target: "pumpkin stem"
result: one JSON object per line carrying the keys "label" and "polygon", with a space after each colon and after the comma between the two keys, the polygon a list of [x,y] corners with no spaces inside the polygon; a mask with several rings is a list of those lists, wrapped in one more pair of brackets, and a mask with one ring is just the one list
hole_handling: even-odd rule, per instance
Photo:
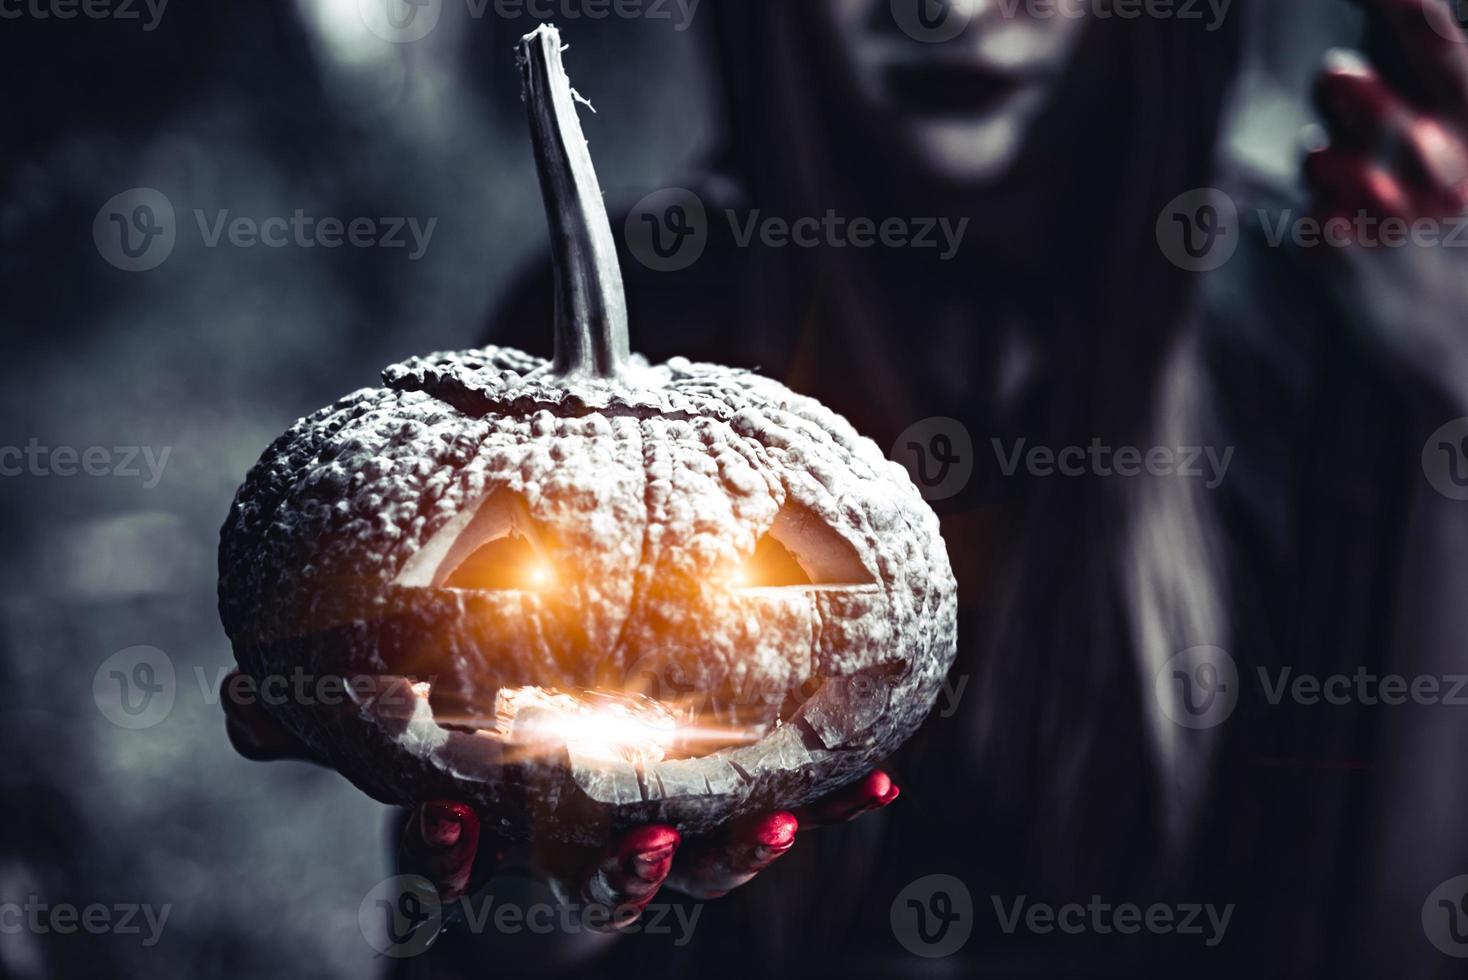
{"label": "pumpkin stem", "polygon": [[573,90],[562,63],[560,34],[555,27],[544,24],[520,40],[519,57],[536,164],[551,236],[555,292],[555,346],[552,370],[555,375],[610,378],[619,375],[629,356],[626,304],[622,277],[608,216],[574,103],[582,98]]}

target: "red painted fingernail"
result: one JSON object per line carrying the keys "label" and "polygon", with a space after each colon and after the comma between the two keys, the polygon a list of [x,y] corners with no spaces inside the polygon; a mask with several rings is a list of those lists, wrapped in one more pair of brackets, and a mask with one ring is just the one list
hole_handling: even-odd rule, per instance
{"label": "red painted fingernail", "polygon": [[756,842],[763,847],[779,849],[788,848],[794,841],[799,822],[793,814],[786,812],[779,812],[761,822],[756,828],[753,836]]}
{"label": "red painted fingernail", "polygon": [[621,840],[621,849],[623,854],[627,854],[655,850],[666,847],[676,847],[681,840],[681,836],[675,828],[665,825],[653,824],[641,826],[627,832]]}
{"label": "red painted fingernail", "polygon": [[884,771],[874,771],[866,779],[862,787],[864,792],[861,801],[848,811],[842,819],[849,820],[868,812],[887,806],[900,796],[900,789]]}
{"label": "red painted fingernail", "polygon": [[634,829],[627,834],[622,841],[621,854],[629,870],[638,877],[647,882],[661,881],[669,872],[674,853],[682,838],[675,828],[659,825],[650,825]]}
{"label": "red painted fingernail", "polygon": [[426,803],[422,806],[420,822],[423,839],[429,846],[442,849],[451,847],[459,841],[463,830],[463,815],[459,806],[440,801]]}

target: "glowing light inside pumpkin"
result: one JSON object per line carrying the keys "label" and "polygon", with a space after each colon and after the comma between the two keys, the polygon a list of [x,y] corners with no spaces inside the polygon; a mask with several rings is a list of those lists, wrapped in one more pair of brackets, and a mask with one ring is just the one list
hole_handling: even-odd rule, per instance
{"label": "glowing light inside pumpkin", "polygon": [[678,738],[678,719],[663,705],[648,697],[597,692],[569,692],[532,686],[499,690],[495,701],[496,733],[511,743],[530,746],[563,744],[584,756],[607,761],[646,763],[664,760]]}
{"label": "glowing light inside pumpkin", "polygon": [[529,587],[533,589],[542,589],[552,584],[554,580],[554,576],[549,565],[543,562],[536,562],[527,569],[525,574]]}
{"label": "glowing light inside pumpkin", "polygon": [[650,764],[690,754],[702,754],[722,747],[756,742],[767,733],[767,726],[715,726],[694,724],[692,710],[680,710],[644,695],[591,691],[574,691],[530,686],[500,689],[496,694],[494,728],[483,733],[534,753],[569,747],[583,758],[640,765]]}

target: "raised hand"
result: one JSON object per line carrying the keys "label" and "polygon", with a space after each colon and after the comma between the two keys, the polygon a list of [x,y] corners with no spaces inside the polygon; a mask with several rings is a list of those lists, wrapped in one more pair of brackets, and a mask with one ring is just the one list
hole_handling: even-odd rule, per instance
{"label": "raised hand", "polygon": [[1382,41],[1398,52],[1394,60],[1409,77],[1386,79],[1377,67],[1354,57],[1334,53],[1317,79],[1315,98],[1331,135],[1331,145],[1309,154],[1305,171],[1323,216],[1352,216],[1362,209],[1377,217],[1419,218],[1460,215],[1468,204],[1468,43],[1447,5],[1437,0],[1364,0],[1385,36]]}
{"label": "raised hand", "polygon": [[1305,174],[1326,241],[1337,247],[1315,250],[1328,259],[1340,305],[1401,384],[1410,405],[1433,418],[1468,407],[1468,216],[1468,40],[1442,0],[1363,0],[1394,68],[1391,78],[1358,56],[1334,54],[1317,80],[1316,96],[1331,142],[1306,157]]}

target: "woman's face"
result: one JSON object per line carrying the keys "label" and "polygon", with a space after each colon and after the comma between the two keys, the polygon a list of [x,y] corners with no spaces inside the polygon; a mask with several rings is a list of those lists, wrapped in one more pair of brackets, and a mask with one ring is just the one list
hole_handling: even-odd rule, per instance
{"label": "woman's face", "polygon": [[996,180],[1013,165],[1034,122],[1051,98],[1088,22],[1084,0],[814,0],[839,52],[844,81],[860,100],[862,109],[875,111],[895,123],[902,138],[932,175],[959,184],[977,185]]}

